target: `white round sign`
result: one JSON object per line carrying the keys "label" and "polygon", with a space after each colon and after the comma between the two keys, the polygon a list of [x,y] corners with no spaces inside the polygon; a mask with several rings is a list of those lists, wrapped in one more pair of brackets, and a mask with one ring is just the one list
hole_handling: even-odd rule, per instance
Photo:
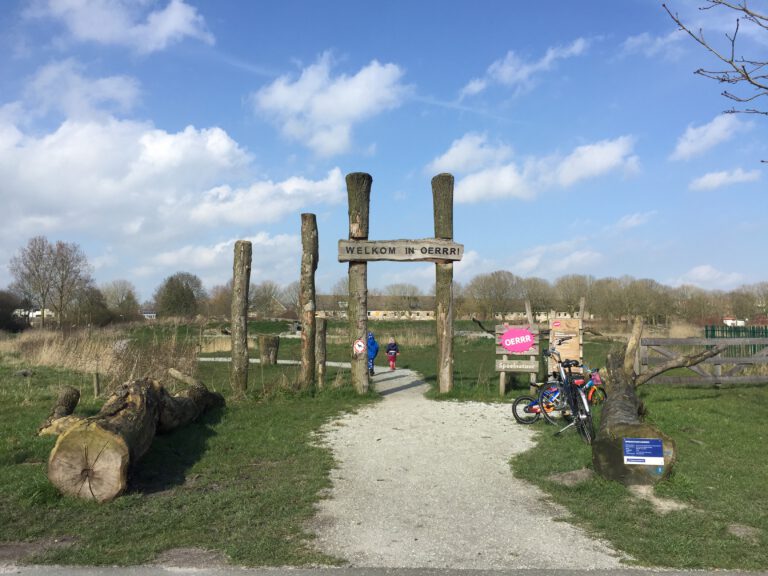
{"label": "white round sign", "polygon": [[366,348],[365,340],[361,339],[356,339],[353,345],[353,350],[355,354],[360,354],[364,352]]}

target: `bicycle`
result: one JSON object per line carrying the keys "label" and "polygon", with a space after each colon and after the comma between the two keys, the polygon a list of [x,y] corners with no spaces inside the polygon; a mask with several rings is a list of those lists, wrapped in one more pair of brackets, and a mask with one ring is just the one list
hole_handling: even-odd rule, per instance
{"label": "bicycle", "polygon": [[531,396],[525,395],[517,397],[512,405],[512,410],[513,416],[518,423],[527,425],[532,424],[538,421],[542,414],[538,399]]}
{"label": "bicycle", "polygon": [[562,359],[556,347],[573,337],[566,336],[557,340],[554,346],[544,351],[544,355],[555,359],[558,369],[554,374],[556,379],[549,381],[547,386],[543,388],[539,396],[540,413],[551,423],[557,424],[555,415],[570,416],[571,421],[564,427],[554,434],[558,435],[572,427],[576,428],[586,443],[591,444],[594,437],[594,426],[590,409],[590,403],[585,392],[583,378],[581,386],[577,384],[572,369],[581,365],[577,360]]}
{"label": "bicycle", "polygon": [[[513,416],[518,423],[525,424],[532,424],[539,420],[543,413],[540,403],[539,395],[536,397],[529,395],[518,396],[514,401],[512,405],[512,410]],[[535,386],[541,389],[542,383],[536,383]]]}

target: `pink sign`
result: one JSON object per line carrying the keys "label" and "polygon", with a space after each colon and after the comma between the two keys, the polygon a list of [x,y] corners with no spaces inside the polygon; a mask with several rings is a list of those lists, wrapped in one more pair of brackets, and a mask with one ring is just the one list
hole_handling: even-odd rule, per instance
{"label": "pink sign", "polygon": [[535,346],[535,337],[529,330],[520,328],[511,328],[502,335],[500,343],[503,347],[511,352],[524,352]]}

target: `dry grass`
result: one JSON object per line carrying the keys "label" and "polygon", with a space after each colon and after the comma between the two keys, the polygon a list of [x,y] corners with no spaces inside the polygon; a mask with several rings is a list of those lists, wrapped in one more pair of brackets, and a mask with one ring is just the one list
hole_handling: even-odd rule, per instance
{"label": "dry grass", "polygon": [[152,341],[142,346],[126,338],[124,334],[118,331],[107,330],[90,333],[86,331],[67,334],[51,331],[29,330],[16,337],[0,341],[0,352],[18,357],[18,361],[27,367],[44,366],[61,368],[88,374],[98,373],[107,389],[124,382],[148,376],[160,381],[169,382],[166,375],[168,369],[172,367],[187,374],[194,375],[197,369],[197,351],[194,343],[180,341],[175,335],[161,338],[155,337]]}

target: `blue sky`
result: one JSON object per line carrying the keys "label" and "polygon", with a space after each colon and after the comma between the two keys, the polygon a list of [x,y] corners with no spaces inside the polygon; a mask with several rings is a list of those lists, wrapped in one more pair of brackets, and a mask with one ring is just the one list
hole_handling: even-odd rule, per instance
{"label": "blue sky", "polygon": [[[722,115],[730,106],[717,83],[692,74],[699,67],[717,67],[711,57],[676,27],[657,0],[516,1],[390,0],[385,2],[286,0],[268,2],[204,0],[8,0],[0,16],[0,190],[5,219],[0,231],[0,288],[11,282],[6,263],[35,234],[82,245],[98,285],[117,278],[130,280],[146,300],[165,277],[181,270],[199,275],[207,287],[225,283],[231,275],[233,244],[239,238],[253,241],[252,281],[287,284],[299,278],[301,212],[316,213],[320,237],[319,290],[326,291],[346,275],[346,265],[336,261],[337,242],[349,233],[344,175],[358,171],[372,174],[370,240],[432,237],[431,178],[440,171],[455,175],[454,237],[466,250],[455,270],[455,280],[465,283],[478,274],[500,270],[552,280],[573,273],[605,277],[624,275],[723,290],[766,280],[764,263],[768,245],[766,174],[768,120],[758,115]],[[377,263],[369,265],[369,288],[407,282],[428,291],[434,282],[434,265],[418,263]],[[734,15],[726,10],[698,11],[701,1],[669,0],[671,9],[718,44],[733,30]],[[742,25],[739,49],[766,61],[768,35]],[[750,4],[767,11],[765,1]]]}

